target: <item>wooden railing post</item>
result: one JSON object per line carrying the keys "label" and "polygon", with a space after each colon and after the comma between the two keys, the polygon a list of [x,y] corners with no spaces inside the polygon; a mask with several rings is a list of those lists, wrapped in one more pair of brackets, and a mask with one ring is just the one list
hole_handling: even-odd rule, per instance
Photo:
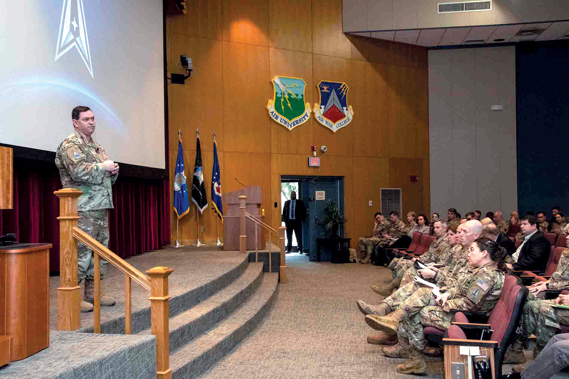
{"label": "wooden railing post", "polygon": [[285,232],[287,228],[283,226],[282,225],[279,229],[279,246],[281,254],[280,267],[280,282],[282,283],[286,283],[287,281],[286,263],[285,242]]}
{"label": "wooden railing post", "polygon": [[169,300],[168,277],[174,270],[167,267],[155,267],[145,272],[151,277],[151,296],[149,299],[151,302],[151,328],[152,334],[156,336],[157,346],[157,379],[168,379],[172,378],[172,372],[169,362]]}
{"label": "wooden railing post", "polygon": [[70,331],[79,329],[80,325],[80,287],[78,284],[78,262],[76,242],[73,237],[73,227],[77,227],[79,218],[78,213],[78,198],[82,195],[81,191],[70,188],[67,188],[54,192],[60,200],[60,216],[57,218],[60,222],[60,285],[58,289],[58,330],[63,331]]}
{"label": "wooden railing post", "polygon": [[240,203],[240,253],[246,253],[246,202],[247,196],[243,195],[239,197]]}

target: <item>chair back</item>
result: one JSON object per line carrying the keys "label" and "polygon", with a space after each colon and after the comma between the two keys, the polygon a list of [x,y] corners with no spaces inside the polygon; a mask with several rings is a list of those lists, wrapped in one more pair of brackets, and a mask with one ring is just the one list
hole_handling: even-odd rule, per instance
{"label": "chair back", "polygon": [[427,251],[430,247],[431,244],[436,240],[436,236],[427,236],[427,240],[425,242],[425,251]]}
{"label": "chair back", "polygon": [[512,342],[523,312],[523,308],[529,292],[527,287],[523,286],[519,278],[513,275],[506,276],[501,296],[490,316],[488,322],[491,326],[493,333],[490,340],[498,342],[498,347],[495,352],[495,362],[497,374],[497,378],[501,377],[501,368],[505,353]]}
{"label": "chair back", "polygon": [[566,247],[556,247],[554,248],[552,247],[553,252],[552,253],[547,267],[544,275],[547,276],[551,276],[556,271],[562,254]]}
{"label": "chair back", "polygon": [[553,233],[545,233],[544,235],[549,242],[550,242],[552,246],[556,246],[555,245],[557,238],[557,234]]}
{"label": "chair back", "polygon": [[510,225],[508,229],[507,234],[510,237],[515,237],[516,234],[520,232],[521,229],[519,224],[515,224],[517,225]]}
{"label": "chair back", "polygon": [[414,251],[413,254],[417,256],[421,255],[427,251],[432,243],[436,238],[436,236],[432,236],[425,234],[424,233],[419,244]]}
{"label": "chair back", "polygon": [[412,241],[410,245],[407,250],[407,251],[412,253],[419,244],[422,238],[423,234],[423,233],[418,232],[414,232],[413,234]]}
{"label": "chair back", "polygon": [[566,247],[566,241],[567,235],[565,234],[560,234],[557,239],[556,244],[557,247]]}

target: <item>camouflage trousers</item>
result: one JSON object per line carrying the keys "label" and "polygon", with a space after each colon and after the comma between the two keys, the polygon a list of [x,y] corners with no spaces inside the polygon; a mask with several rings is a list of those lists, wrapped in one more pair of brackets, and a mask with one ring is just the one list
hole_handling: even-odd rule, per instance
{"label": "camouflage trousers", "polygon": [[415,292],[424,287],[422,287],[414,282],[411,282],[404,286],[402,284],[399,289],[389,296],[382,301],[386,304],[392,309],[390,310],[395,310],[399,308],[401,304],[412,296]]}
{"label": "camouflage trousers", "polygon": [[390,263],[389,267],[392,271],[392,276],[394,280],[398,280],[402,279],[405,272],[408,269],[413,266],[414,262],[411,260],[400,258],[394,258]]}
{"label": "camouflage trousers", "polygon": [[418,274],[419,276],[418,270],[413,266],[415,265],[411,265],[402,275],[401,284],[401,286],[407,285],[408,283],[412,283],[414,279]]}
{"label": "camouflage trousers", "polygon": [[[109,235],[108,210],[104,210],[85,211],[79,212],[80,218],[78,222],[78,227],[102,244],[108,248]],[[83,279],[94,280],[94,258],[92,250],[82,243],[77,243],[78,259],[78,276],[79,284]],[[100,259],[100,274],[102,280],[106,273],[107,263],[104,259]]]}
{"label": "camouflage trousers", "polygon": [[560,325],[569,326],[569,310],[564,309],[554,308],[554,300],[530,300],[532,301],[527,301],[524,307],[524,316],[523,325],[526,330],[527,335],[535,334],[537,338],[536,341],[536,345],[543,347],[556,333],[560,326]]}
{"label": "camouflage trousers", "polygon": [[435,299],[430,288],[421,288],[415,292],[412,296],[399,305],[404,312],[404,317],[399,326],[398,335],[402,340],[407,341],[414,350],[423,351],[425,344],[424,331],[424,327],[431,326],[440,329],[445,330],[450,327],[453,315],[452,313],[446,311],[441,307],[435,305]]}
{"label": "camouflage trousers", "polygon": [[378,237],[360,237],[358,241],[358,246],[360,251],[365,251],[367,254],[367,256],[371,256],[372,252],[373,252],[374,248],[380,244],[382,240]]}

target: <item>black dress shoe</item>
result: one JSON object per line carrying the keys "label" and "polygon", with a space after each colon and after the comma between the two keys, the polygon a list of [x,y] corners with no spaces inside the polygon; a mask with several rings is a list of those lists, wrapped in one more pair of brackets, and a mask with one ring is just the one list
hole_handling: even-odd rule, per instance
{"label": "black dress shoe", "polygon": [[511,374],[507,375],[503,375],[502,374],[501,379],[521,379],[521,374],[519,373],[513,373]]}

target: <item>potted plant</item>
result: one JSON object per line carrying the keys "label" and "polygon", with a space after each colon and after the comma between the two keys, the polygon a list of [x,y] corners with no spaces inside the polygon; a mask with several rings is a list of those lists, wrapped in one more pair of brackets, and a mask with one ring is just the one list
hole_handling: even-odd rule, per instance
{"label": "potted plant", "polygon": [[319,220],[318,224],[324,226],[329,238],[340,238],[338,233],[340,225],[346,224],[347,220],[340,211],[338,207],[334,201],[328,200],[325,206],[324,211],[324,217],[320,220]]}

